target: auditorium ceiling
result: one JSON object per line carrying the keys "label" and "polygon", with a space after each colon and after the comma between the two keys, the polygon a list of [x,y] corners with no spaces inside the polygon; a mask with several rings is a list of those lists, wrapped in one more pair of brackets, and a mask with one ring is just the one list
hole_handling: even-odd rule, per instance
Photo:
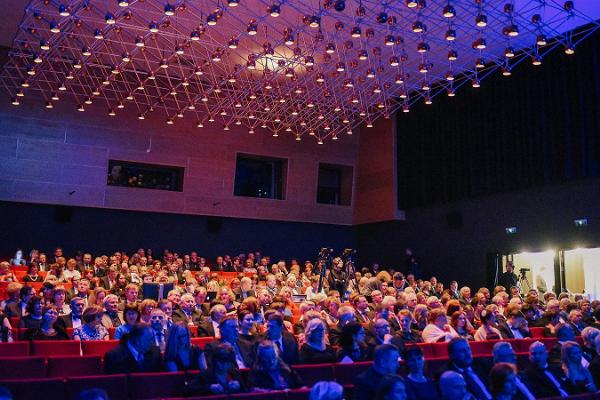
{"label": "auditorium ceiling", "polygon": [[9,60],[0,73],[5,99],[17,106],[24,102],[35,102],[50,109],[67,98],[81,112],[95,109],[110,118],[119,115],[143,120],[150,112],[163,117],[166,125],[176,125],[181,118],[191,119],[200,128],[211,126],[226,130],[236,125],[244,125],[250,133],[264,128],[275,136],[287,134],[323,141],[336,139],[361,125],[366,126],[399,110],[408,111],[415,102],[432,103],[437,95],[460,95],[460,91],[479,86],[488,74],[503,73],[508,76],[520,62],[540,64],[549,52],[577,53],[577,44],[599,26],[600,6],[597,0],[560,1],[546,0],[493,1],[489,0],[403,0],[399,1],[345,0],[262,1],[258,0],[31,0],[4,0],[0,28],[0,44],[11,47]]}

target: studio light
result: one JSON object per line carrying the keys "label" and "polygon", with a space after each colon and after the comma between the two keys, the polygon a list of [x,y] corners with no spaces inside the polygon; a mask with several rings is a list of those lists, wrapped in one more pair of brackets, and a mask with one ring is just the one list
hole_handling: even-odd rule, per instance
{"label": "studio light", "polygon": [[588,225],[588,219],[586,218],[582,218],[580,219],[576,219],[573,221],[576,227],[583,227]]}
{"label": "studio light", "polygon": [[279,17],[281,12],[280,5],[278,4],[274,4],[270,6],[267,11],[272,17]]}

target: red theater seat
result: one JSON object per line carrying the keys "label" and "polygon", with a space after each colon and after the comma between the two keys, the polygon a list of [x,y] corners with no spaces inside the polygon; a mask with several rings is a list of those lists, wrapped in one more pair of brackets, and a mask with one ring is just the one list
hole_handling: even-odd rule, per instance
{"label": "red theater seat", "polygon": [[448,353],[447,349],[448,345],[446,342],[441,342],[439,343],[433,343],[431,344],[433,351],[433,355],[435,358],[448,357]]}
{"label": "red theater seat", "polygon": [[352,385],[356,376],[370,368],[374,364],[370,362],[359,362],[348,364],[334,364],[334,368],[335,380],[342,385]]}
{"label": "red theater seat", "polygon": [[182,372],[170,372],[168,373],[142,373],[129,375],[128,382],[130,397],[134,399],[145,399],[160,398],[168,396],[180,396],[184,394],[183,389],[185,385],[185,374]]}
{"label": "red theater seat", "polygon": [[492,349],[494,345],[497,341],[474,341],[469,343],[472,353],[473,356],[488,356],[492,354]]}
{"label": "red theater seat", "polygon": [[9,320],[12,328],[18,328],[19,323],[20,319],[20,317],[10,317]]}
{"label": "red theater seat", "polygon": [[48,378],[46,379],[26,379],[3,381],[0,384],[9,390],[15,400],[26,399],[26,400],[43,398],[45,400],[64,400],[64,382],[62,378]]}
{"label": "red theater seat", "polygon": [[85,355],[98,355],[103,356],[109,351],[119,346],[119,340],[111,340],[105,341],[102,340],[98,341],[81,341],[82,349],[82,353]]}
{"label": "red theater seat", "polygon": [[102,374],[102,360],[101,356],[93,355],[89,356],[56,356],[48,357],[47,373],[48,377],[66,377],[89,376]]}
{"label": "red theater seat", "polygon": [[333,364],[316,364],[312,365],[296,365],[292,367],[295,372],[297,372],[306,386],[311,386],[315,383],[319,381],[327,381],[335,379]]}
{"label": "red theater seat", "polygon": [[230,395],[228,399],[245,399],[266,400],[283,400],[287,398],[287,394],[286,391],[272,391],[274,392],[260,393],[239,393]]}
{"label": "red theater seat", "polygon": [[199,348],[204,349],[205,345],[208,343],[212,342],[214,339],[214,337],[195,337],[191,338],[191,344],[193,345],[197,345]]}
{"label": "red theater seat", "polygon": [[188,397],[172,397],[161,399],[164,400],[227,400],[229,397],[226,395],[211,395],[213,396],[208,396]]}
{"label": "red theater seat", "polygon": [[25,356],[29,356],[29,342],[21,341],[23,342],[0,343],[0,357],[8,357]]}
{"label": "red theater seat", "polygon": [[68,340],[62,341],[56,340],[58,341],[33,341],[31,347],[31,351],[32,355],[41,356],[56,356],[77,355],[81,354],[80,342],[76,341]]}
{"label": "red theater seat", "polygon": [[543,333],[544,331],[544,327],[530,327],[529,330],[532,338],[534,339],[538,338],[542,338],[544,337]]}
{"label": "red theater seat", "polygon": [[4,358],[0,358],[0,379],[23,379],[44,378],[46,375],[46,361],[44,357],[8,357]]}
{"label": "red theater seat", "polygon": [[99,376],[76,377],[68,378],[66,379],[67,400],[75,400],[80,392],[85,389],[98,388],[105,390],[110,400],[128,400],[127,377],[124,373],[119,375]]}
{"label": "red theater seat", "polygon": [[424,357],[426,359],[434,357],[434,352],[432,344],[428,343],[420,343],[416,345],[423,351]]}

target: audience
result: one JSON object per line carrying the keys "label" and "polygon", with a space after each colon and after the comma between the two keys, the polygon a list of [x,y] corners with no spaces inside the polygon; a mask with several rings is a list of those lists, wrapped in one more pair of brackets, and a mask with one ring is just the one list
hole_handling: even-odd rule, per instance
{"label": "audience", "polygon": [[[546,293],[542,296],[534,289],[521,294],[516,287],[479,288],[475,291],[454,281],[447,288],[433,276],[428,280],[381,267],[364,268],[346,278],[341,260],[336,259],[334,271],[326,270],[322,291],[317,290],[322,264],[277,261],[256,253],[218,257],[216,265],[194,253],[182,255],[166,250],[160,254],[141,249],[131,255],[122,252],[96,257],[82,252],[71,258],[58,249],[48,263],[45,254],[35,251],[26,261],[29,273],[15,275],[9,263],[0,261],[0,281],[6,285],[6,298],[0,303],[1,341],[11,341],[14,332],[20,340],[69,340],[67,330],[75,340],[106,340],[111,335],[122,342],[118,348],[106,354],[106,371],[202,371],[189,386],[190,395],[204,395],[295,388],[302,384],[291,366],[298,364],[349,363],[375,359],[373,367],[355,378],[356,398],[461,399],[513,398],[517,400],[596,391],[600,379],[599,336],[600,302],[579,295]],[[482,357],[473,358],[468,340],[520,339],[539,336],[543,327],[545,336],[555,336],[559,342],[548,351],[543,343],[535,342],[530,346],[529,366],[516,374],[516,354],[509,342],[495,342],[493,349],[494,368]],[[434,381],[426,376],[422,342],[448,345],[448,363]],[[173,283],[175,287],[161,300],[141,297],[143,283],[151,283]],[[338,398],[342,394],[332,383],[315,384],[313,398]],[[212,338],[203,352],[191,344],[194,335]],[[407,371],[403,382],[398,376],[399,354],[403,354]],[[241,378],[240,368],[252,368],[250,384]],[[231,271],[235,276],[226,276],[215,271]],[[582,347],[573,341],[581,335]],[[300,302],[297,295],[308,296]]]}
{"label": "audience", "polygon": [[343,400],[343,387],[336,382],[332,381],[320,381],[315,384],[311,389],[309,396],[309,400]]}

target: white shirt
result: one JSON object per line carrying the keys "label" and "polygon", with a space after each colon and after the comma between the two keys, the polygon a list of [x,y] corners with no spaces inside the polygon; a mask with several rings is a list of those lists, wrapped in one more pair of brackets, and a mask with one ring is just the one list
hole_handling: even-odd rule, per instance
{"label": "white shirt", "polygon": [[425,328],[422,333],[422,337],[425,343],[433,343],[441,341],[446,341],[444,342],[450,341],[452,338],[460,336],[451,326],[449,331],[445,331],[434,324],[428,324]]}

